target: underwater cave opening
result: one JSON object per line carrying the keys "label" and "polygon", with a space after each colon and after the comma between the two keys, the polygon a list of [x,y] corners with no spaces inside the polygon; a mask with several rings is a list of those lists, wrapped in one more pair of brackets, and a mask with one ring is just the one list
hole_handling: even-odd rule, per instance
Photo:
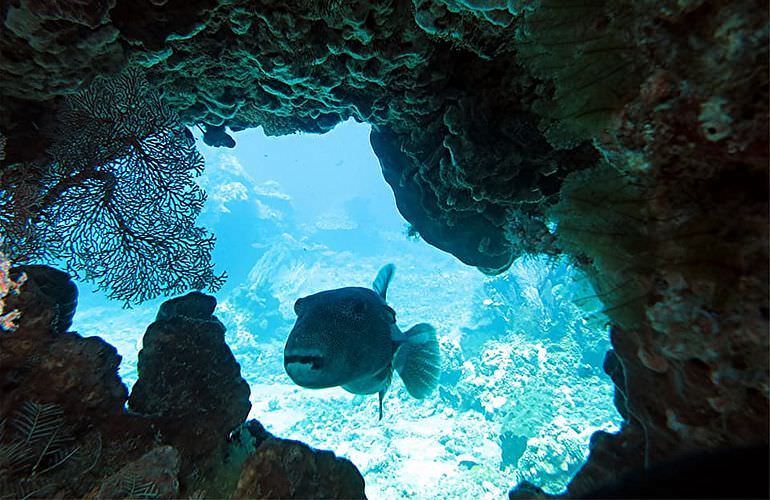
{"label": "underwater cave opening", "polygon": [[[270,432],[348,457],[363,473],[369,498],[500,497],[522,480],[541,485],[549,494],[561,491],[587,458],[589,435],[598,430],[616,431],[621,422],[612,401],[613,385],[601,368],[609,343],[600,314],[579,299],[594,295],[585,277],[564,258],[521,257],[502,275],[488,276],[422,241],[400,215],[369,143],[369,125],[346,121],[324,135],[265,136],[260,128],[233,133],[238,145],[232,150],[207,147],[198,136],[196,142],[206,161],[206,170],[198,180],[209,196],[199,221],[218,237],[213,256],[219,271],[226,271],[230,279],[218,293],[216,315],[227,328],[226,338],[251,389],[251,418],[257,418]],[[295,386],[283,370],[283,345],[295,319],[293,304],[297,298],[323,290],[347,286],[370,286],[379,268],[391,261],[397,268],[387,296],[402,330],[422,321],[437,327],[443,360],[439,389],[427,400],[411,399],[397,375],[384,401],[384,418],[378,422],[376,395],[360,400],[340,388],[312,390]],[[129,387],[137,380],[136,363],[144,330],[153,320],[163,297],[126,310],[100,293],[82,293],[94,287],[80,282],[81,296],[72,331],[104,337],[124,357],[119,372]]]}

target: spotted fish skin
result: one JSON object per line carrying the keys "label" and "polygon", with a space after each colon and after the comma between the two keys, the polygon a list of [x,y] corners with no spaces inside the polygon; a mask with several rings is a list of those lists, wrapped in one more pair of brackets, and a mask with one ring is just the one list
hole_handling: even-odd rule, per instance
{"label": "spotted fish skin", "polygon": [[363,395],[378,393],[380,398],[380,418],[382,418],[382,399],[390,386],[395,366],[405,383],[410,394],[421,399],[431,394],[437,385],[440,366],[440,355],[434,328],[424,322],[403,333],[397,326],[395,312],[386,302],[387,289],[395,268],[390,263],[381,269],[371,289],[360,287],[347,287],[324,291],[298,299],[293,307],[298,318],[287,340],[284,352],[284,366],[289,377],[299,386],[315,389],[339,386],[351,393]]}

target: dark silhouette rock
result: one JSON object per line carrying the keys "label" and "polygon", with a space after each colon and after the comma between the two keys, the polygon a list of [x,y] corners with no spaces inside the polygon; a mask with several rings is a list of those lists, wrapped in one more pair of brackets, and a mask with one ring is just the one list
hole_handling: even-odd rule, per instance
{"label": "dark silhouette rock", "polygon": [[365,498],[363,477],[353,464],[348,460],[336,457],[333,452],[316,450],[300,442],[269,437],[262,442],[251,457],[245,462],[233,498],[266,498],[277,499],[282,498],[354,499]]}
{"label": "dark silhouette rock", "polygon": [[215,298],[196,292],[170,300],[160,306],[157,320],[148,327],[144,337],[138,363],[139,377],[132,390],[129,400],[129,408],[141,414],[168,419],[181,419],[188,418],[205,423],[208,432],[224,437],[232,430],[244,421],[250,409],[248,384],[240,377],[240,368],[225,341],[225,327],[211,314],[216,304]]}
{"label": "dark silhouette rock", "polygon": [[12,268],[9,275],[16,280],[24,272],[27,276],[27,281],[23,286],[23,292],[16,295],[9,296],[6,300],[9,309],[17,309],[29,312],[21,318],[20,326],[32,322],[33,318],[38,321],[46,321],[40,316],[52,315],[51,322],[51,333],[59,333],[66,332],[71,325],[78,301],[78,290],[67,273],[45,265],[25,265]]}
{"label": "dark silhouette rock", "polygon": [[66,414],[81,420],[97,420],[122,412],[128,393],[117,373],[121,358],[114,347],[98,337],[85,337],[65,331],[71,323],[77,302],[77,289],[67,274],[46,266],[26,266],[13,269],[11,274],[18,276],[23,270],[28,276],[18,295],[9,297],[8,305],[21,311],[18,330],[0,335],[0,416],[7,416],[27,400],[59,404]]}
{"label": "dark silhouette rock", "polygon": [[656,465],[648,469],[632,470],[617,480],[609,482],[579,498],[596,499],[610,499],[633,498],[639,499],[678,498],[704,499],[709,498],[767,498],[770,494],[770,464],[768,459],[770,452],[766,444],[746,448],[707,450],[682,456]]}
{"label": "dark silhouette rock", "polygon": [[177,450],[170,446],[157,446],[135,461],[129,463],[103,482],[95,498],[99,499],[146,498],[179,498],[179,485],[178,476],[180,465],[180,456]]}

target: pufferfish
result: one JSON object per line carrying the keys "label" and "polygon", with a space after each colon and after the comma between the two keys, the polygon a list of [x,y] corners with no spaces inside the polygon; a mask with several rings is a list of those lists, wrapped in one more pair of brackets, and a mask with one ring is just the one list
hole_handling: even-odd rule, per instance
{"label": "pufferfish", "polygon": [[387,289],[395,269],[394,264],[388,264],[380,269],[371,289],[360,287],[347,287],[320,292],[298,299],[293,306],[297,317],[286,343],[284,353],[284,367],[292,381],[302,387],[316,389],[340,386],[348,392],[358,395],[379,394],[379,418],[382,419],[382,401],[391,383],[394,370],[399,374],[409,394],[414,398],[423,399],[429,396],[438,385],[441,363],[440,351],[435,329],[428,323],[419,323],[403,333],[396,324],[396,313],[386,302]]}

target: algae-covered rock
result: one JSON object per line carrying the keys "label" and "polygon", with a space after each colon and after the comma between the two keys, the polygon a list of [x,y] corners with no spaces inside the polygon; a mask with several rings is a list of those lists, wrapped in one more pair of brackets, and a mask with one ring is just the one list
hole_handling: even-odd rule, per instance
{"label": "algae-covered rock", "polygon": [[245,420],[250,408],[248,384],[240,377],[240,368],[224,339],[225,327],[211,314],[216,304],[215,298],[197,292],[192,292],[184,296],[169,300],[161,306],[156,321],[149,326],[143,339],[143,347],[139,354],[138,369],[139,378],[133,388],[129,400],[129,407],[136,412],[157,417],[180,419],[189,418],[203,422],[208,431],[223,437]]}
{"label": "algae-covered rock", "polygon": [[146,453],[139,459],[128,464],[103,482],[95,498],[99,499],[140,498],[179,498],[179,484],[177,476],[180,468],[180,457],[178,451],[172,447],[167,445],[157,447]]}
{"label": "algae-covered rock", "polygon": [[22,313],[17,330],[0,336],[0,415],[7,415],[19,408],[25,401],[32,400],[58,404],[65,413],[77,419],[102,419],[109,415],[122,412],[128,393],[117,373],[121,358],[114,347],[98,337],[83,337],[77,333],[64,331],[69,327],[77,302],[77,288],[66,273],[44,266],[27,266],[13,269],[11,274],[28,273],[22,292],[8,298],[8,304]]}
{"label": "algae-covered rock", "polygon": [[244,464],[233,498],[297,498],[352,499],[365,498],[363,476],[349,460],[336,457],[331,451],[319,451],[299,442],[270,437],[261,443],[254,453]]}
{"label": "algae-covered rock", "polygon": [[23,289],[25,293],[12,295],[6,299],[9,309],[16,309],[29,312],[26,318],[22,317],[20,325],[49,321],[41,317],[51,315],[50,324],[52,333],[63,333],[71,326],[77,305],[78,297],[78,290],[67,273],[45,265],[26,265],[13,267],[10,271],[10,277],[17,279],[24,273],[28,277]]}

